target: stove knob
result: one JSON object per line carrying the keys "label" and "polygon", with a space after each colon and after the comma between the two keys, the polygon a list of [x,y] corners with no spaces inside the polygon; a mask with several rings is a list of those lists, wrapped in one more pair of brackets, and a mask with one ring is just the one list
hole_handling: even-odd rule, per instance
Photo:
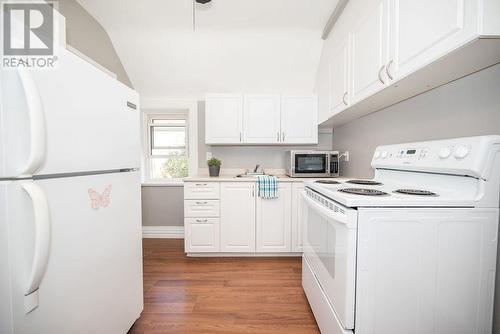
{"label": "stove knob", "polygon": [[381,157],[382,159],[386,159],[388,156],[388,152],[387,151],[383,151],[382,153],[381,151]]}
{"label": "stove knob", "polygon": [[466,157],[470,152],[469,148],[465,146],[459,146],[456,150],[454,155],[456,159],[462,159]]}
{"label": "stove knob", "polygon": [[447,159],[451,154],[452,153],[450,148],[449,147],[445,147],[441,149],[439,153],[439,158],[443,159]]}
{"label": "stove knob", "polygon": [[374,154],[374,158],[377,159],[380,157],[380,152],[378,151],[377,150]]}

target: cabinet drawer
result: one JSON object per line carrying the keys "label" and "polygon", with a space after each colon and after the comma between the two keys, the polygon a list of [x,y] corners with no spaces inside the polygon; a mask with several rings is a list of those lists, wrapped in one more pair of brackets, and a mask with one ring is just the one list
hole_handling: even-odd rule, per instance
{"label": "cabinet drawer", "polygon": [[184,203],[185,217],[219,217],[219,200],[185,200]]}
{"label": "cabinet drawer", "polygon": [[184,185],[184,199],[219,199],[219,182],[186,182]]}
{"label": "cabinet drawer", "polygon": [[219,218],[185,218],[185,252],[217,252],[220,250],[219,233]]}

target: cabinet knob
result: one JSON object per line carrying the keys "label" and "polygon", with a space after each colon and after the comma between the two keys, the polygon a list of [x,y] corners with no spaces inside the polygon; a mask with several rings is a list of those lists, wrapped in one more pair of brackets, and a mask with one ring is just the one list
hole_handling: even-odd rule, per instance
{"label": "cabinet knob", "polygon": [[345,92],[342,98],[343,103],[347,106],[348,104],[346,100],[346,95],[347,97],[348,92]]}

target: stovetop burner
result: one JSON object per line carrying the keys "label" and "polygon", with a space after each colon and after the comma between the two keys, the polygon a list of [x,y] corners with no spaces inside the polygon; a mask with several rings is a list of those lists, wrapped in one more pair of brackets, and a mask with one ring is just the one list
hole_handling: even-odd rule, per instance
{"label": "stovetop burner", "polygon": [[315,181],[315,183],[326,184],[332,185],[335,184],[340,184],[340,182],[333,180],[317,180],[319,181]]}
{"label": "stovetop burner", "polygon": [[407,195],[426,196],[439,196],[435,193],[430,191],[413,189],[398,189],[393,192],[395,193],[403,194]]}
{"label": "stovetop burner", "polygon": [[338,190],[340,192],[351,194],[367,196],[382,196],[389,195],[388,193],[381,191],[373,189],[359,188],[347,188]]}
{"label": "stovetop burner", "polygon": [[368,180],[350,180],[346,182],[348,183],[360,185],[382,185],[382,183],[376,181]]}

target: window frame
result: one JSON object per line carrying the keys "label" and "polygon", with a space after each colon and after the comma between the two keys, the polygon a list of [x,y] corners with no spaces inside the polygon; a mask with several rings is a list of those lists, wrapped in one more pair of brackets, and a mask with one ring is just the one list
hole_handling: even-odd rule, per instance
{"label": "window frame", "polygon": [[195,176],[198,172],[198,138],[197,115],[197,102],[189,100],[155,99],[146,99],[141,101],[142,119],[141,125],[142,133],[142,183],[146,185],[169,186],[183,186],[183,178],[174,178],[170,179],[160,178],[152,178],[151,167],[151,162],[153,158],[161,158],[162,155],[152,155],[152,133],[150,123],[154,119],[186,119],[186,129],[186,156],[188,160],[188,176]]}
{"label": "window frame", "polygon": [[187,113],[182,113],[167,112],[158,114],[152,113],[147,115],[147,131],[148,143],[147,147],[148,151],[148,169],[145,171],[148,179],[159,182],[179,182],[183,178],[173,178],[169,179],[165,178],[152,178],[151,161],[156,158],[162,158],[167,159],[173,157],[170,155],[153,155],[153,148],[168,149],[178,149],[178,146],[153,147],[154,141],[154,136],[153,127],[166,127],[165,125],[155,124],[152,122],[155,120],[185,120],[185,125],[180,127],[185,127],[185,136],[184,147],[186,159],[188,160],[188,177],[189,175],[189,117]]}

